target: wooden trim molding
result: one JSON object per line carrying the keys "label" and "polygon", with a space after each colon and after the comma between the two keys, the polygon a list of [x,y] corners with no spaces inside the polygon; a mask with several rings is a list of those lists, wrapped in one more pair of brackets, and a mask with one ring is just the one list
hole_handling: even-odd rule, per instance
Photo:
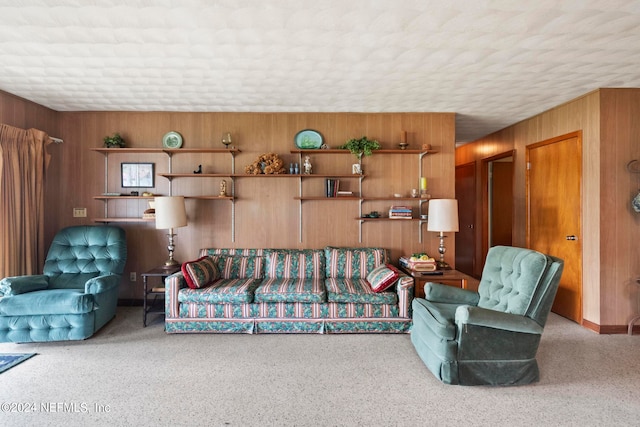
{"label": "wooden trim molding", "polygon": [[[583,318],[581,325],[586,328],[591,330],[599,334],[628,334],[628,325],[599,325],[584,319]],[[640,325],[635,325],[633,328],[634,335],[636,333],[640,333]]]}

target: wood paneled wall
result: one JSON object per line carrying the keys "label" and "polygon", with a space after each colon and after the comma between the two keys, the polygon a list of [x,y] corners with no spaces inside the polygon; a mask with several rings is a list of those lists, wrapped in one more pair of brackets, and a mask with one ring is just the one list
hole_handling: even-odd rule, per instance
{"label": "wood paneled wall", "polygon": [[640,287],[636,281],[640,276],[640,251],[637,246],[640,241],[640,215],[632,209],[631,200],[640,190],[640,174],[629,173],[626,168],[627,162],[640,159],[640,89],[603,89],[600,96],[601,114],[601,133],[599,159],[592,159],[599,164],[601,173],[600,180],[599,220],[600,234],[600,283],[601,325],[615,325],[624,324],[640,311]]}
{"label": "wood paneled wall", "polygon": [[[102,137],[118,132],[125,138],[129,147],[161,148],[162,135],[171,130],[181,132],[185,147],[224,148],[220,141],[223,131],[231,131],[235,146],[242,151],[235,157],[236,173],[244,172],[244,167],[261,154],[268,152],[278,153],[286,163],[299,162],[297,154],[292,154],[294,134],[309,127],[322,133],[328,146],[336,147],[348,139],[365,135],[379,140],[385,148],[396,148],[402,130],[407,131],[410,148],[420,148],[423,143],[430,143],[440,153],[423,157],[423,172],[428,178],[432,197],[454,197],[455,115],[451,113],[405,113],[375,114],[353,113],[198,113],[62,112],[61,117],[61,134],[66,142],[59,147],[51,166],[54,178],[47,183],[51,214],[46,226],[53,232],[66,225],[91,223],[91,218],[103,216],[104,202],[92,198],[104,192],[104,156],[88,149],[102,146]],[[358,201],[303,201],[302,206],[302,243],[299,238],[299,201],[294,199],[299,193],[299,180],[290,178],[236,178],[235,243],[231,239],[231,202],[226,200],[186,200],[189,226],[176,229],[176,258],[181,261],[193,259],[201,247],[252,247],[319,248],[329,245],[352,246],[381,246],[391,249],[394,259],[405,253],[424,250],[437,254],[438,239],[423,226],[423,244],[418,243],[418,222],[368,222],[362,225],[362,242],[358,242]],[[411,188],[418,188],[418,155],[379,154],[363,159],[363,193],[367,196],[387,196],[397,193],[409,194]],[[153,229],[153,224],[121,224],[127,230],[129,255],[126,272],[143,272],[160,264],[167,256],[165,231]],[[172,157],[174,172],[193,172],[201,163],[205,172],[228,173],[232,156],[224,154],[179,154]],[[119,191],[119,168],[122,161],[154,162],[159,173],[168,171],[168,156],[161,154],[110,155],[109,160],[109,191]],[[173,195],[218,194],[220,178],[179,178],[173,180]],[[357,159],[349,154],[327,155],[311,155],[314,173],[351,173],[351,165]],[[145,207],[145,201],[114,201],[112,207],[124,214],[139,215]],[[125,281],[120,298],[142,298],[141,284]],[[364,201],[363,211],[386,211],[394,201]],[[322,179],[303,181],[305,194],[322,195]],[[157,177],[153,193],[168,195],[170,185],[164,177]],[[88,218],[72,218],[73,207],[87,207]],[[340,185],[357,191],[357,179],[343,179]],[[453,261],[454,245],[450,239],[446,256]]]}
{"label": "wood paneled wall", "polygon": [[24,129],[28,129],[33,128],[41,130],[54,137],[59,137],[60,132],[59,113],[55,111],[6,92],[0,91],[0,123]]}
{"label": "wood paneled wall", "polygon": [[[528,145],[578,130],[582,130],[583,142],[582,211],[583,241],[583,315],[585,323],[601,332],[621,331],[632,316],[639,311],[638,288],[633,282],[640,273],[640,261],[636,245],[640,238],[640,216],[631,210],[630,198],[637,193],[640,181],[626,171],[625,166],[630,159],[640,159],[640,127],[635,119],[640,116],[640,89],[601,89],[456,149],[456,164],[476,162],[480,165],[484,159],[515,149],[514,216],[513,236],[515,246],[526,246],[525,183],[525,152]],[[481,209],[477,209],[478,223],[482,224]],[[480,201],[481,181],[477,193]]]}

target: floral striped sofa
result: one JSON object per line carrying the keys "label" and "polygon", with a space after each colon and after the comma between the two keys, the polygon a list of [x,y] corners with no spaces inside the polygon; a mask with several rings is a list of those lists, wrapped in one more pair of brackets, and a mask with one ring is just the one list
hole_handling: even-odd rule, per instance
{"label": "floral striped sofa", "polygon": [[165,323],[167,333],[217,332],[222,333],[345,333],[368,332],[401,333],[408,332],[411,324],[411,303],[413,296],[413,279],[401,273],[390,288],[382,292],[374,292],[366,278],[377,267],[390,263],[388,251],[382,248],[355,248],[327,247],[323,249],[201,249],[200,257],[210,257],[221,277],[208,286],[195,289],[188,286],[182,271],[166,278]]}

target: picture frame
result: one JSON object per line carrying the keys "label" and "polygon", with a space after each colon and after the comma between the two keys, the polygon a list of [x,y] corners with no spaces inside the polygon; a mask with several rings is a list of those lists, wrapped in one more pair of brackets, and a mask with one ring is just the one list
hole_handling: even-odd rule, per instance
{"label": "picture frame", "polygon": [[155,163],[137,163],[123,162],[121,165],[121,186],[124,188],[150,188],[155,187]]}

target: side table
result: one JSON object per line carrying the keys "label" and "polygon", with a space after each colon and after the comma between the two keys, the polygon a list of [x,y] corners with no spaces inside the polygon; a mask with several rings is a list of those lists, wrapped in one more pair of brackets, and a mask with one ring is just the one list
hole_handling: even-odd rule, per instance
{"label": "side table", "polygon": [[406,274],[414,278],[414,297],[419,298],[424,298],[425,296],[424,287],[427,282],[434,282],[457,287],[464,289],[472,289],[476,288],[479,281],[471,276],[455,270],[439,270],[442,274],[437,275],[425,274],[402,267],[398,268]]}
{"label": "side table", "polygon": [[[156,307],[158,301],[157,300],[160,295],[164,295],[165,291],[164,282],[165,278],[181,270],[180,266],[166,268],[158,267],[141,274],[144,287],[143,312],[143,326],[147,327],[147,313],[164,313],[164,304],[160,307]],[[148,277],[155,277],[160,278],[161,286],[149,288],[148,285]],[[153,295],[153,299],[149,301],[150,295]]]}

